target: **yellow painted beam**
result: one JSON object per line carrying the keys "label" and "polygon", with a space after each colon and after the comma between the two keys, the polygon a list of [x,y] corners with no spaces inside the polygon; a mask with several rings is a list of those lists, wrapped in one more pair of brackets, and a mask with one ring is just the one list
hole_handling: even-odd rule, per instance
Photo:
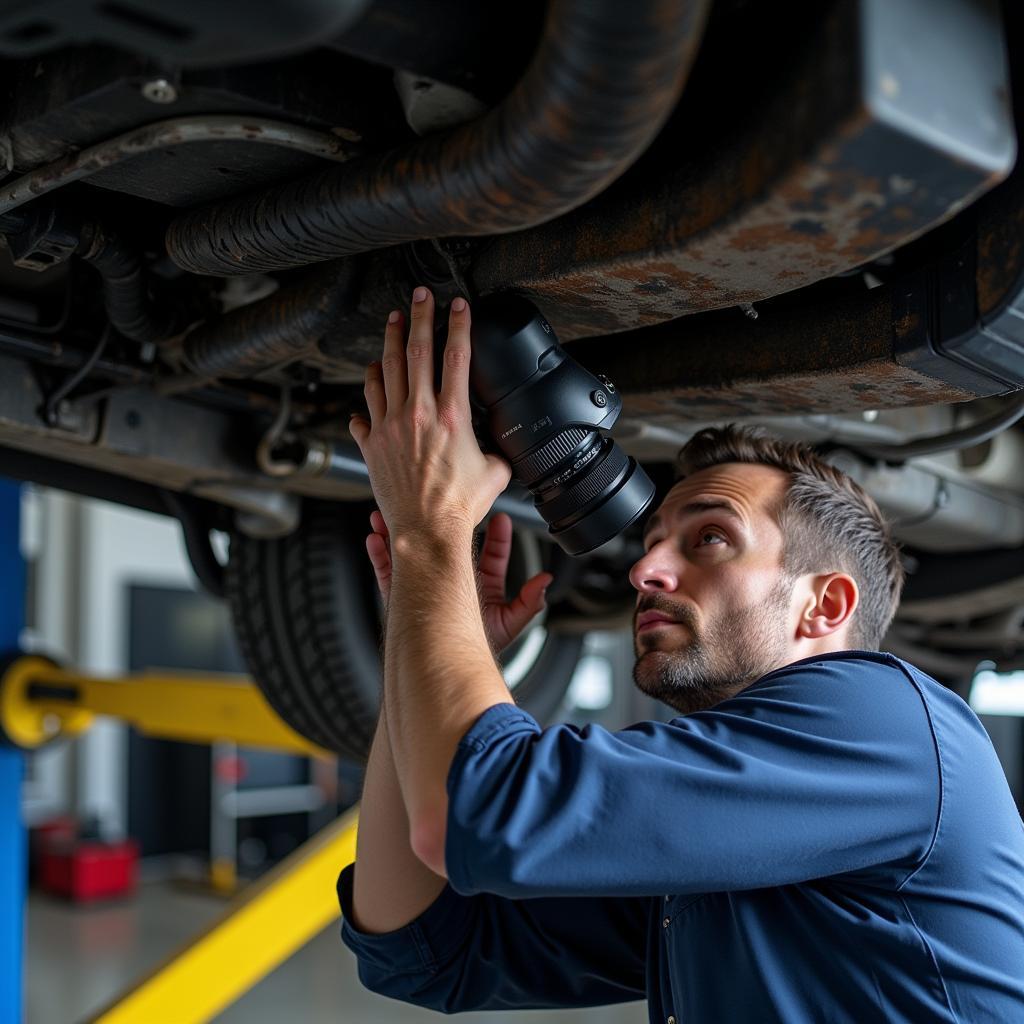
{"label": "yellow painted beam", "polygon": [[199,743],[227,740],[243,745],[322,757],[334,756],[294,731],[272,709],[257,687],[245,677],[220,674],[146,672],[117,678],[94,677],[61,668],[44,658],[25,656],[12,663],[4,673],[0,690],[0,722],[11,741],[28,748],[57,737],[76,734],[89,726],[92,714],[108,715],[124,720],[148,736]]}
{"label": "yellow painted beam", "polygon": [[340,916],[335,889],[339,871],[355,859],[357,815],[355,808],[321,831],[257,882],[248,887],[221,920],[127,993],[90,1020],[90,1024],[200,1024],[210,1020]]}

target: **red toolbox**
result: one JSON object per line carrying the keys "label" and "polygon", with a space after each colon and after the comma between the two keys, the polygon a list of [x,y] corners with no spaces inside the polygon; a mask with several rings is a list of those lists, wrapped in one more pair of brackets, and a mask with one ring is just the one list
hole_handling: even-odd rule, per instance
{"label": "red toolbox", "polygon": [[97,840],[58,838],[46,843],[39,852],[38,867],[38,885],[42,890],[71,899],[76,902],[87,902],[132,894],[137,883],[138,845],[133,839],[110,843]]}

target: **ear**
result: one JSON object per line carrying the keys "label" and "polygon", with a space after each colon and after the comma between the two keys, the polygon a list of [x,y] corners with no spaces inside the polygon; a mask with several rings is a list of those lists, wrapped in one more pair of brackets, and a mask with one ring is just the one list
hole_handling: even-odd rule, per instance
{"label": "ear", "polygon": [[848,575],[841,572],[814,576],[810,581],[810,589],[798,624],[797,635],[804,638],[815,639],[832,635],[848,624],[859,603],[859,592],[856,582]]}

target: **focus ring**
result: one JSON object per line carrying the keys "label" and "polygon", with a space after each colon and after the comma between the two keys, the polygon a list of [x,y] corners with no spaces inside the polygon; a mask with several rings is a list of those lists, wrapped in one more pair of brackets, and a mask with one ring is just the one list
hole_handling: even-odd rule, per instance
{"label": "focus ring", "polygon": [[608,454],[600,464],[584,474],[581,480],[563,493],[538,506],[538,512],[550,525],[569,515],[576,512],[603,492],[628,466],[629,458],[619,445],[612,443]]}
{"label": "focus ring", "polygon": [[591,432],[577,427],[571,427],[562,431],[540,448],[518,460],[514,465],[515,477],[527,484],[532,484],[577,448]]}

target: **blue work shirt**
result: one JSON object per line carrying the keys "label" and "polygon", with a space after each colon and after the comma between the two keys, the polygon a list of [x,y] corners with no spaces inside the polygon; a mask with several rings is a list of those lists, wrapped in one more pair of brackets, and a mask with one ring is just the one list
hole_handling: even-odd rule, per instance
{"label": "blue work shirt", "polygon": [[378,993],[441,1011],[592,1006],[647,998],[651,1024],[731,1024],[1024,1022],[1024,828],[983,725],[961,699],[917,669],[889,654],[851,651],[808,659],[772,672],[711,710],[613,732],[595,725],[546,727],[512,704],[492,706],[468,729],[449,768],[446,861],[449,883],[434,903],[405,927],[379,936],[358,932],[351,923],[352,867],[339,880],[344,942],[357,954],[361,982]]}

